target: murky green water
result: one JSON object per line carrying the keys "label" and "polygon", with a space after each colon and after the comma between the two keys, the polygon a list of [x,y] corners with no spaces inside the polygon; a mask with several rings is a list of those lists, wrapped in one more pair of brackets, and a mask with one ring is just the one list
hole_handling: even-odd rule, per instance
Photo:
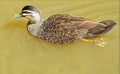
{"label": "murky green water", "polygon": [[[11,1],[5,0],[7,1],[0,1],[0,74],[118,74],[118,57],[119,53],[118,46],[119,37],[118,33],[119,27],[119,17],[118,19],[119,14],[118,5],[118,1],[113,0],[113,1],[107,0],[109,1],[102,0],[98,1],[94,0],[93,1],[88,0],[84,1],[80,0],[74,1],[27,1]],[[19,13],[22,7],[27,4],[32,5],[34,5],[41,9],[43,16],[43,18],[46,18],[51,15],[58,13],[66,13],[91,19],[92,20],[100,21],[108,19],[112,19],[116,21],[117,23],[113,30],[104,36],[105,41],[108,43],[104,48],[100,47],[97,46],[91,43],[82,42],[80,41],[73,43],[61,45],[57,44],[50,43],[40,39],[33,37],[28,33],[26,28],[26,24],[28,20],[23,18],[19,19],[14,19],[12,18],[13,14],[18,13]]]}

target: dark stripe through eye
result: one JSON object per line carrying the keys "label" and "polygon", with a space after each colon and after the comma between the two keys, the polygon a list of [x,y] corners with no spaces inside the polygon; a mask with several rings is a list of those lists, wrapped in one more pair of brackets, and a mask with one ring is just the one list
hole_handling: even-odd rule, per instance
{"label": "dark stripe through eye", "polygon": [[22,13],[27,13],[27,14],[32,12],[23,11]]}

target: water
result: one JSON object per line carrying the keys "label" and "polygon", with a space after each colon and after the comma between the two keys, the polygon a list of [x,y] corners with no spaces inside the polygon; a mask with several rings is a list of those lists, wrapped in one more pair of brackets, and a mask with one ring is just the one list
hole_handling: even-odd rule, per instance
{"label": "water", "polygon": [[[119,14],[118,5],[118,1],[116,0],[112,1],[102,0],[98,1],[94,0],[88,1],[90,0],[82,1],[79,0],[75,1],[45,1],[15,1],[11,1],[5,0],[7,1],[1,1],[0,4],[0,10],[1,8],[0,15],[0,23],[1,21],[0,28],[0,74],[118,74],[118,60],[119,56],[118,52],[119,52],[118,48],[119,44],[118,45],[119,37],[118,33],[119,27],[119,20],[118,18]],[[28,20],[24,18],[18,19],[13,19],[13,14],[19,13],[24,5],[34,5],[41,9],[43,18],[46,18],[51,15],[58,13],[66,13],[91,19],[91,20],[100,21],[108,19],[112,19],[116,21],[118,23],[117,24],[112,31],[107,34],[103,37],[107,44],[105,47],[100,47],[94,44],[80,41],[73,43],[60,45],[58,44],[54,44],[34,37],[29,34],[26,28],[26,24]]]}

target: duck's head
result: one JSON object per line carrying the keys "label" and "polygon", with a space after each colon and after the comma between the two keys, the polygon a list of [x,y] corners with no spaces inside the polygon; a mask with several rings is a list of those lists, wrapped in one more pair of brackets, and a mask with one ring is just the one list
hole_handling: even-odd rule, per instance
{"label": "duck's head", "polygon": [[21,13],[19,14],[14,15],[14,18],[18,18],[25,17],[29,19],[29,21],[34,22],[40,22],[41,20],[41,14],[38,8],[35,7],[30,5],[26,5],[28,6],[24,6],[22,9]]}

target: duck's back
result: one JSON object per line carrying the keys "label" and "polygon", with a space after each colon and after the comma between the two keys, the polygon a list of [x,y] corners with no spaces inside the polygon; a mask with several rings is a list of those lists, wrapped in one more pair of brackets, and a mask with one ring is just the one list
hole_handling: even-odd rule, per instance
{"label": "duck's back", "polygon": [[70,15],[66,14],[58,14],[54,15],[48,18],[48,19],[44,21],[41,27],[42,31],[39,32],[39,37],[45,40],[56,43],[68,43],[73,42],[79,40],[85,36],[88,31],[88,29],[81,28],[83,22],[88,20],[89,19],[85,19],[80,17],[74,17]]}

